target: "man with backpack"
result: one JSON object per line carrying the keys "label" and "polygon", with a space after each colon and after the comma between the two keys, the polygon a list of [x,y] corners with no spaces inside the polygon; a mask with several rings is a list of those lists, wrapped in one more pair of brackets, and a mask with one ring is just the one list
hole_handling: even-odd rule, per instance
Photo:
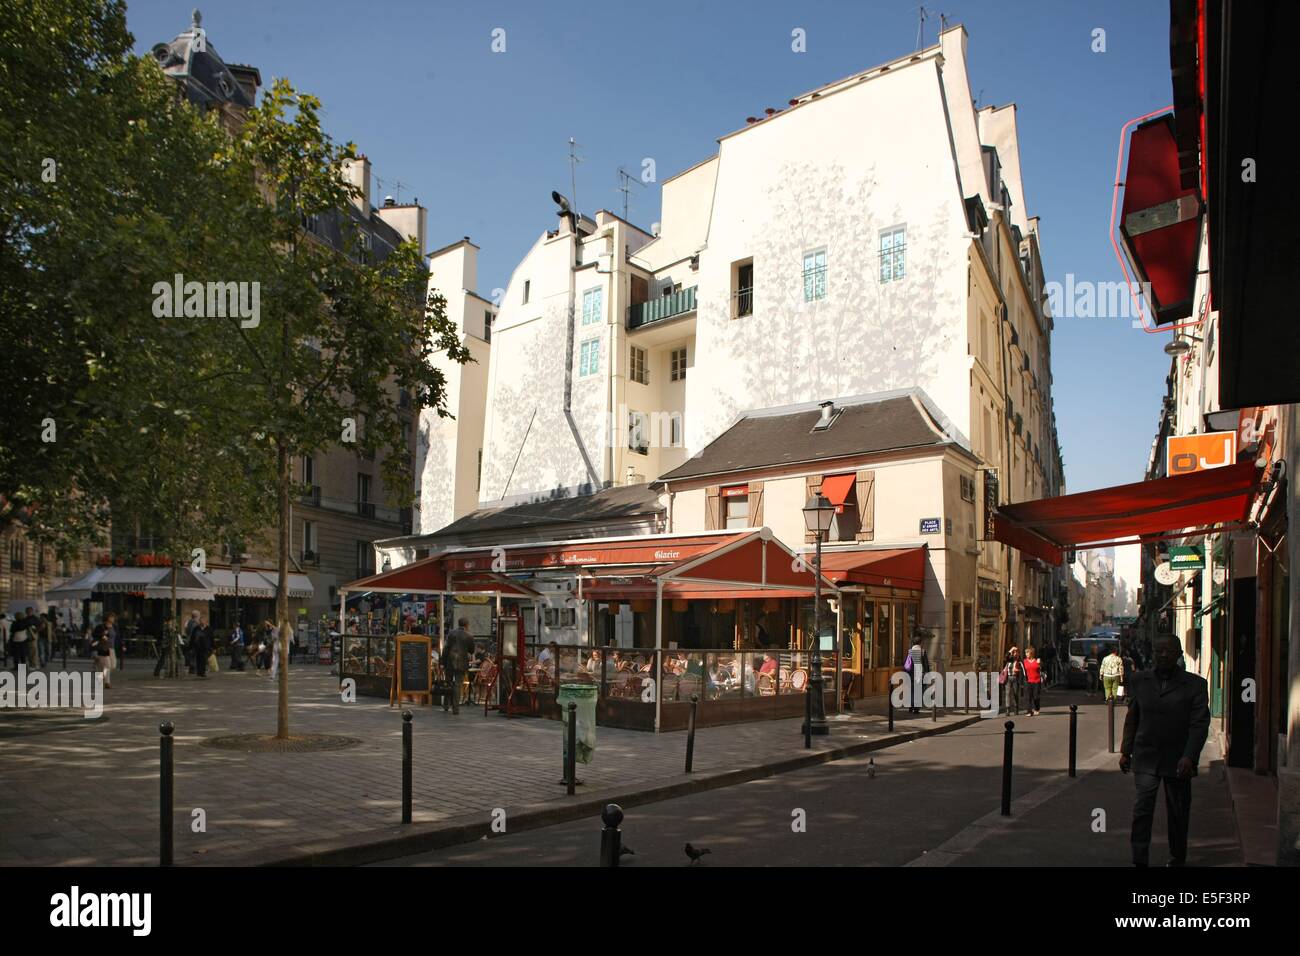
{"label": "man with backpack", "polygon": [[[462,617],[458,622],[458,627],[448,633],[444,641],[441,658],[450,691],[452,714],[459,714],[460,693],[461,683],[468,669],[470,659],[474,651],[474,641],[468,630],[469,620]],[[448,708],[448,701],[444,698],[443,705],[444,713]]]}

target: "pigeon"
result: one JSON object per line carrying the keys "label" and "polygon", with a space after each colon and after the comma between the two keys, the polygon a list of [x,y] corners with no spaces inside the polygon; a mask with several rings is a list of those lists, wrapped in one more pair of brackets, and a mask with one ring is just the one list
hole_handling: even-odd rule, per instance
{"label": "pigeon", "polygon": [[874,758],[869,758],[869,762],[866,771],[868,778],[874,778],[876,774],[876,768],[874,762]]}
{"label": "pigeon", "polygon": [[711,853],[710,849],[704,848],[695,848],[689,842],[685,844],[684,851],[691,861],[692,865],[699,862],[704,855]]}
{"label": "pigeon", "polygon": [[635,855],[635,851],[628,846],[624,845],[620,847],[620,856],[628,856]]}

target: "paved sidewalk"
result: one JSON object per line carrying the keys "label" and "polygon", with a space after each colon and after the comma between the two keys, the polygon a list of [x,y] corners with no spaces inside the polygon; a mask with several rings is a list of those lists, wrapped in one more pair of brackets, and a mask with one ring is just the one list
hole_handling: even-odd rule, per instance
{"label": "paved sidewalk", "polygon": [[[384,701],[367,698],[344,704],[326,667],[296,664],[291,671],[291,732],[336,734],[357,738],[363,743],[341,751],[291,754],[247,754],[205,747],[203,739],[227,734],[274,732],[277,697],[274,685],[260,674],[222,672],[209,679],[155,680],[147,662],[135,661],[115,674],[102,721],[75,721],[63,716],[0,712],[4,772],[0,779],[0,865],[155,865],[158,842],[158,723],[168,719],[176,724],[176,863],[353,862],[396,855],[386,842],[410,852],[477,838],[490,825],[493,809],[505,809],[512,829],[573,818],[610,799],[632,804],[730,784],[964,725],[980,718],[960,713],[932,718],[898,716],[896,735],[888,735],[884,716],[861,714],[834,721],[831,738],[815,739],[813,752],[803,750],[799,718],[699,729],[692,775],[683,774],[685,733],[653,734],[600,727],[595,763],[578,769],[584,784],[571,799],[560,785],[561,724],[544,719],[508,719],[468,707],[457,717],[429,708],[415,708],[414,825],[402,828],[400,821],[401,719]],[[192,810],[206,812],[206,832],[192,832]]]}

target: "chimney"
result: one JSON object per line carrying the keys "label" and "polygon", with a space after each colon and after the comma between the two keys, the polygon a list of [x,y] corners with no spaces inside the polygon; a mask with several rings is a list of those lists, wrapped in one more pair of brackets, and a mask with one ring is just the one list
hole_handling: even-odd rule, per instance
{"label": "chimney", "polygon": [[821,411],[821,423],[829,423],[834,413],[834,405],[833,401],[827,401],[819,404]]}
{"label": "chimney", "polygon": [[360,195],[354,198],[353,202],[365,217],[369,218],[370,206],[370,160],[363,154],[356,158],[344,163],[344,176],[352,185],[360,191]]}

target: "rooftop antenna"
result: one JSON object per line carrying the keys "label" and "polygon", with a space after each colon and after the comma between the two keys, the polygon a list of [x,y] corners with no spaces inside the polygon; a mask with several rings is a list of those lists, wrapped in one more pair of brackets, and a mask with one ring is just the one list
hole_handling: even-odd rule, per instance
{"label": "rooftop antenna", "polygon": [[631,185],[635,182],[638,186],[642,185],[639,180],[621,166],[618,169],[618,173],[621,183],[618,189],[623,195],[623,220],[628,221],[629,205],[629,196]]}
{"label": "rooftop antenna", "polygon": [[922,47],[923,30],[924,24],[928,15],[923,5],[918,7],[918,30],[916,44],[916,49],[919,51]]}
{"label": "rooftop antenna", "polygon": [[573,137],[570,137],[568,141],[569,145],[569,161],[571,169],[571,195],[573,200],[572,209],[577,216],[579,208],[577,199],[576,188],[576,165],[583,160],[577,153],[577,149],[582,145],[577,143]]}

